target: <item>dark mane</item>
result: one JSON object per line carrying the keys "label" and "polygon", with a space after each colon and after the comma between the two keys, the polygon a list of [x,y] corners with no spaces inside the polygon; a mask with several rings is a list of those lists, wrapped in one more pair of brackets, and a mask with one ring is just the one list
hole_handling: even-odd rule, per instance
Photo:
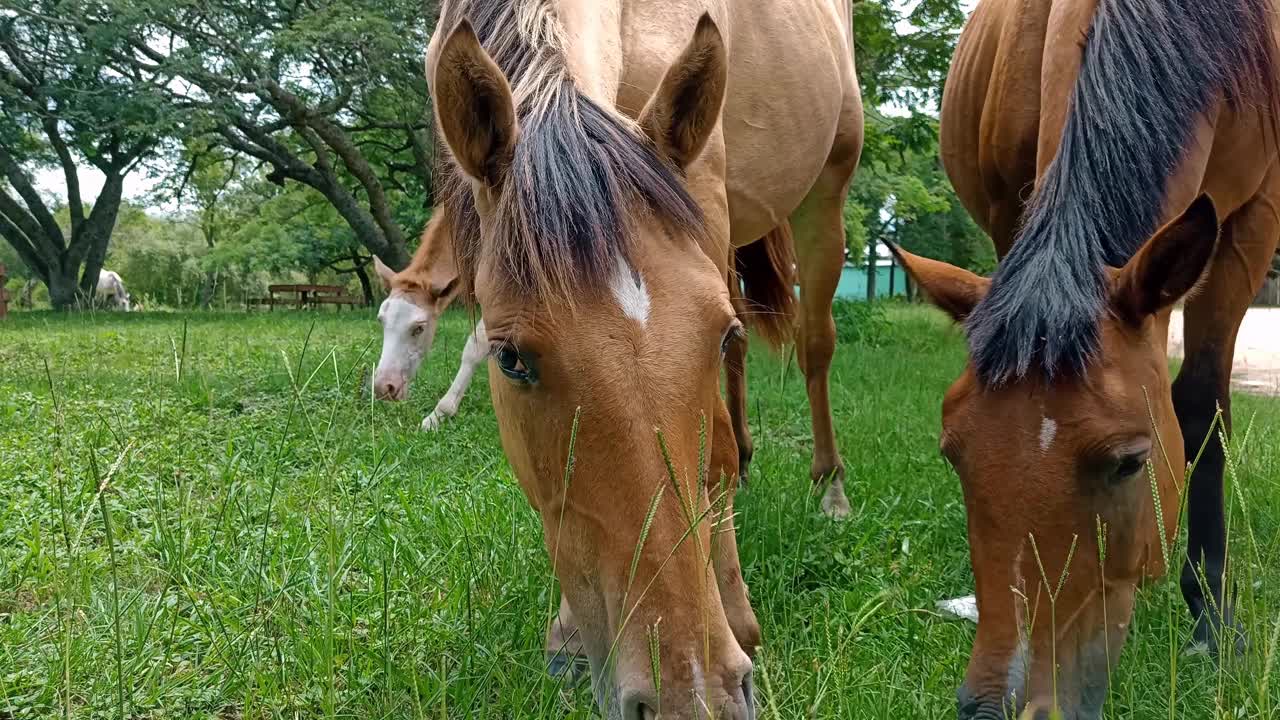
{"label": "dark mane", "polygon": [[1050,379],[1060,372],[1081,372],[1097,350],[1100,318],[1107,305],[1105,266],[1123,266],[1158,227],[1169,178],[1177,171],[1197,120],[1222,96],[1235,105],[1256,102],[1274,109],[1276,79],[1271,0],[1098,0],[1057,155],[1040,180],[1015,243],[995,275],[988,295],[972,312],[967,322],[971,354],[979,377],[990,386],[1023,377],[1037,360]]}
{"label": "dark mane", "polygon": [[451,3],[440,23],[450,29],[466,16],[482,44],[507,77],[516,101],[520,135],[508,175],[495,206],[490,230],[483,244],[470,179],[449,159],[444,202],[452,223],[459,274],[470,283],[482,250],[497,259],[497,269],[524,294],[567,297],[572,289],[603,284],[614,271],[618,257],[629,258],[636,216],[646,214],[665,223],[669,230],[698,233],[704,225],[701,210],[685,188],[680,174],[632,124],[580,93],[564,62],[560,27],[546,0],[463,0]]}

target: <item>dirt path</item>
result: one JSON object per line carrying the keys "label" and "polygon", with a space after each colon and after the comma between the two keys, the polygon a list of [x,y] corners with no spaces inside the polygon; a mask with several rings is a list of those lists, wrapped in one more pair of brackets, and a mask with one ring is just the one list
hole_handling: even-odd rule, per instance
{"label": "dirt path", "polygon": [[[1232,376],[1233,387],[1240,391],[1256,394],[1280,397],[1280,308],[1252,308],[1245,316],[1237,340]],[[1175,312],[1170,324],[1169,351],[1170,357],[1183,357],[1183,319],[1181,310]]]}

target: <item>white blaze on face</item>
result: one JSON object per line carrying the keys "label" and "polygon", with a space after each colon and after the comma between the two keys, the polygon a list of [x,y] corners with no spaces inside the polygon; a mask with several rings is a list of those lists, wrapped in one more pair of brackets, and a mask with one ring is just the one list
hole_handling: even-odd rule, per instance
{"label": "white blaze on face", "polygon": [[639,322],[642,326],[647,322],[650,306],[650,298],[641,275],[628,265],[620,255],[616,261],[616,266],[610,282],[610,288],[615,298],[625,315]]}
{"label": "white blaze on face", "polygon": [[1041,426],[1039,436],[1040,448],[1042,452],[1047,452],[1053,441],[1056,435],[1057,424],[1052,418],[1044,417]]}
{"label": "white blaze on face", "polygon": [[418,305],[402,294],[394,293],[383,302],[378,317],[383,327],[383,347],[374,378],[374,390],[376,396],[383,399],[400,400],[406,396],[409,385],[431,347],[436,325],[436,319],[432,311]]}

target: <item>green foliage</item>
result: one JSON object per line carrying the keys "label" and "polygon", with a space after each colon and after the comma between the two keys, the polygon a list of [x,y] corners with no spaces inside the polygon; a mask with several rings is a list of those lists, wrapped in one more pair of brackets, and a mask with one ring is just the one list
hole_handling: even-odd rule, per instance
{"label": "green foliage", "polygon": [[832,314],[835,322],[838,342],[842,344],[856,345],[877,346],[885,339],[889,328],[889,323],[885,301],[870,302],[838,299],[832,305]]}
{"label": "green foliage", "polygon": [[965,18],[957,0],[923,0],[904,14],[902,4],[889,0],[865,0],[854,5],[859,77],[866,107],[865,139],[861,164],[850,190],[844,216],[851,259],[862,260],[869,242],[893,242],[916,252],[982,272],[994,267],[994,254],[985,235],[967,216],[938,161],[938,111],[942,89],[956,40]]}

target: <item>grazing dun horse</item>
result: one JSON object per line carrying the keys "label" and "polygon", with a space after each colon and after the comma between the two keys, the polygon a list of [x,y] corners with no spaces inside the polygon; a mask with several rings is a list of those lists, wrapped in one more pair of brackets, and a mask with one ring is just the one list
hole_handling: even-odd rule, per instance
{"label": "grazing dun horse", "polygon": [[95,297],[98,303],[106,307],[127,312],[132,310],[131,300],[126,288],[119,274],[113,271],[102,269],[100,273],[95,292]]}
{"label": "grazing dun horse", "polygon": [[[447,224],[443,212],[436,212],[424,231],[421,242],[408,267],[397,274],[374,256],[375,268],[388,294],[379,310],[378,318],[383,327],[383,344],[373,383],[375,394],[379,399],[397,401],[407,398],[409,386],[432,348],[440,316],[459,295],[460,285]],[[466,340],[458,371],[450,387],[421,425],[423,431],[433,431],[455,414],[477,368],[487,360],[488,351],[482,320]]]}
{"label": "grazing dun horse", "polygon": [[[1189,519],[1189,544],[1180,585],[1195,622],[1193,640],[1213,650],[1237,646],[1230,591],[1223,585],[1226,560],[1222,482],[1224,455],[1213,422],[1219,405],[1230,428],[1229,376],[1237,327],[1264,276],[1280,235],[1280,171],[1277,167],[1275,14],[1269,0],[982,0],[961,37],[943,100],[942,157],[961,199],[993,239],[1003,262],[990,281],[953,267],[902,253],[905,265],[934,302],[966,326],[970,363],[942,400],[942,449],[962,482],[980,622],[958,704],[960,718],[1002,718],[1025,707],[1036,717],[1049,717],[1055,698],[1062,718],[1098,718],[1128,630],[1139,582],[1166,572],[1161,536],[1172,542],[1184,497]],[[1170,382],[1166,352],[1170,309],[1185,296],[1187,353],[1176,382]],[[1183,470],[1208,440],[1187,487]]]}
{"label": "grazing dun horse", "polygon": [[546,545],[590,667],[598,704],[610,718],[753,718],[752,655],[760,637],[737,560],[731,500],[739,468],[738,444],[718,386],[722,360],[740,344],[741,328],[728,287],[730,248],[793,233],[801,290],[798,354],[807,382],[815,428],[814,477],[831,480],[825,505],[837,511],[847,509],[827,398],[827,375],[835,339],[830,307],[843,257],[841,206],[862,145],[861,107],[852,58],[849,5],[839,0],[679,0],[663,3],[634,0],[464,0],[447,3],[427,58],[437,118],[456,165],[456,183],[446,202],[461,278],[470,283],[482,312],[491,361],[489,381],[505,453],[527,497],[542,518]]}

